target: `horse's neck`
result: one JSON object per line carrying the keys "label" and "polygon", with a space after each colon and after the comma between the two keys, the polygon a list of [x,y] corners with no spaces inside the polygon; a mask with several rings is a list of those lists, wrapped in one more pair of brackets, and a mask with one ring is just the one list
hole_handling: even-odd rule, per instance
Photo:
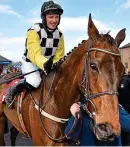
{"label": "horse's neck", "polygon": [[69,115],[70,111],[70,106],[75,102],[79,101],[80,96],[79,89],[78,89],[80,77],[82,76],[83,72],[83,67],[84,63],[83,62],[84,60],[79,56],[82,56],[78,53],[76,52],[69,56],[69,57],[61,66],[56,75],[56,77],[53,84],[53,89],[52,102],[54,107],[57,107],[58,110],[57,111],[61,113],[61,116],[67,117]]}

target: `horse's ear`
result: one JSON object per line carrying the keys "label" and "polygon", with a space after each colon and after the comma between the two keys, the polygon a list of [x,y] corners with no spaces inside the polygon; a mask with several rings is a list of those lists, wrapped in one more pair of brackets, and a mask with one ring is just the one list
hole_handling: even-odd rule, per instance
{"label": "horse's ear", "polygon": [[121,30],[120,30],[116,36],[115,39],[117,46],[119,47],[121,43],[125,40],[126,35],[125,32],[126,29],[125,28]]}
{"label": "horse's ear", "polygon": [[95,37],[99,35],[99,31],[98,30],[94,24],[92,20],[91,13],[89,14],[88,27],[88,36],[91,37],[95,36]]}

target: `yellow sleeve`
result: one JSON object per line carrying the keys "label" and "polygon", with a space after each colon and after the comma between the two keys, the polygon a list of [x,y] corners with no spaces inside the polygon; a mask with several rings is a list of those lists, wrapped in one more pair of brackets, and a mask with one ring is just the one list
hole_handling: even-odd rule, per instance
{"label": "yellow sleeve", "polygon": [[64,47],[64,40],[63,33],[61,37],[57,48],[53,59],[53,63],[55,63],[59,61],[64,55],[65,50]]}
{"label": "yellow sleeve", "polygon": [[40,39],[36,31],[32,30],[31,30],[27,32],[27,44],[28,56],[31,62],[37,66],[41,69],[43,68],[43,65],[48,59],[44,57],[42,53],[42,49],[40,45]]}

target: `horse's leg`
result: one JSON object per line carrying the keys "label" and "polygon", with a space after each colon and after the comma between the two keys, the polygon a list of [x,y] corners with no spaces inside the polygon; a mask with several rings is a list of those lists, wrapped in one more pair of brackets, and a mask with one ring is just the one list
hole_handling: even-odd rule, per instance
{"label": "horse's leg", "polygon": [[2,105],[0,105],[0,146],[4,146],[5,145],[4,138],[5,127],[6,119],[6,115],[5,117],[3,110],[2,112],[3,108],[2,110]]}
{"label": "horse's leg", "polygon": [[[24,133],[21,127],[21,125],[18,119],[17,111],[15,111],[15,109],[9,109],[10,108],[4,107],[4,112],[9,121],[10,121],[11,123],[15,128],[12,128],[10,130],[11,131],[11,134],[10,134],[11,136],[10,136],[10,139],[11,139],[11,144],[13,146],[15,145],[15,141],[18,134],[18,131],[22,133]],[[17,128],[18,131],[17,132],[15,128]]]}
{"label": "horse's leg", "polygon": [[10,130],[10,134],[11,146],[15,146],[15,144],[16,138],[19,132],[18,131],[13,125]]}

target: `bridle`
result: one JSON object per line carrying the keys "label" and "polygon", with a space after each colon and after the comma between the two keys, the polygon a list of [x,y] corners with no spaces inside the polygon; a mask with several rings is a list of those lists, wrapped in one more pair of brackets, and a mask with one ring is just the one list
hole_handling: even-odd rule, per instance
{"label": "bridle", "polygon": [[81,90],[82,87],[84,89],[84,93],[83,94],[86,102],[92,103],[91,104],[93,108],[93,112],[90,112],[88,108],[88,105],[84,104],[80,104],[80,108],[81,107],[88,113],[91,118],[94,118],[96,114],[96,107],[92,100],[94,98],[95,98],[106,95],[116,95],[117,97],[118,93],[119,92],[110,90],[96,93],[90,94],[89,89],[90,91],[89,80],[88,74],[89,66],[89,54],[94,51],[101,52],[115,56],[122,56],[118,53],[115,53],[110,51],[104,50],[106,49],[96,48],[92,48],[91,45],[91,43],[88,47],[86,55],[86,60],[85,65],[84,76],[82,81],[79,85]]}

